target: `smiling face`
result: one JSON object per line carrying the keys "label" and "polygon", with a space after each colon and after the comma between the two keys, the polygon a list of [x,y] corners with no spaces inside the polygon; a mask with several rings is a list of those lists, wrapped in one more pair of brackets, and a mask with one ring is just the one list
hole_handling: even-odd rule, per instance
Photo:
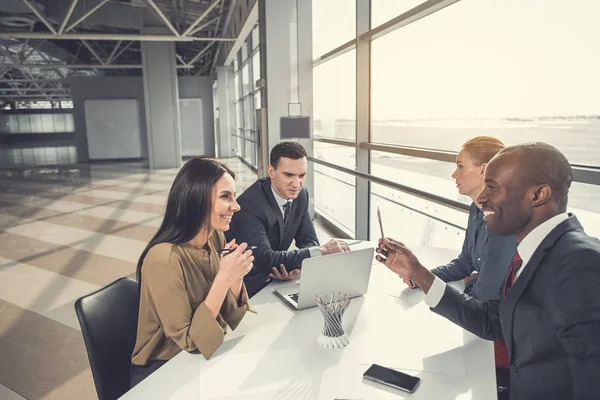
{"label": "smiling face", "polygon": [[458,190],[461,195],[465,195],[471,197],[474,201],[483,188],[483,180],[486,164],[478,165],[476,163],[471,157],[467,151],[463,150],[458,155],[456,161],[456,168],[452,176],[456,183]]}
{"label": "smiling face", "polygon": [[276,167],[270,165],[268,169],[269,176],[271,179],[272,186],[277,194],[283,198],[288,199],[296,199],[303,187],[306,179],[307,169],[307,160],[305,156],[299,159],[293,159],[281,156]]}
{"label": "smiling face", "polygon": [[210,228],[219,231],[225,231],[229,230],[229,226],[233,213],[239,211],[240,207],[235,198],[236,187],[235,182],[231,175],[225,172],[221,177],[214,185],[212,191],[212,204],[210,218]]}
{"label": "smiling face", "polygon": [[520,176],[521,169],[517,153],[512,153],[501,153],[490,161],[485,172],[485,186],[482,192],[478,195],[477,200],[484,212],[484,219],[486,223],[486,231],[491,234],[504,236],[517,235],[520,241],[519,234],[523,236],[523,232],[527,232],[533,217],[533,205],[528,201],[530,188],[524,183]]}

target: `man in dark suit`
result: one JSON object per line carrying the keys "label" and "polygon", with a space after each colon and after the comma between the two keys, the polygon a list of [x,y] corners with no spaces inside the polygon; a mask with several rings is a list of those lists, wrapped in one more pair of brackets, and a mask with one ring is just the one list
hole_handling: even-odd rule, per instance
{"label": "man in dark suit", "polygon": [[[269,177],[259,179],[239,196],[237,200],[242,209],[232,217],[229,231],[225,233],[228,241],[236,239],[237,243],[245,242],[258,248],[253,252],[255,257],[253,270],[243,278],[249,295],[252,296],[267,285],[272,278],[280,280],[292,280],[298,277],[302,261],[307,258],[349,250],[347,244],[333,239],[321,247],[308,211],[309,195],[304,185],[307,171],[307,153],[303,146],[297,142],[281,142],[272,149],[268,171]],[[289,250],[293,240],[298,250]]]}
{"label": "man in dark suit", "polygon": [[485,172],[485,188],[476,199],[482,205],[489,234],[516,235],[519,244],[505,283],[504,300],[478,301],[447,286],[422,265],[416,257],[401,243],[388,238],[380,240],[377,258],[403,279],[411,279],[427,293],[425,301],[434,311],[479,336],[491,340],[504,340],[508,349],[510,364],[510,400],[585,399],[600,399],[600,393],[600,243],[597,239],[587,236],[575,216],[566,213],[568,191],[572,180],[572,170],[567,160],[555,147],[542,143],[533,143],[506,148],[491,160]]}

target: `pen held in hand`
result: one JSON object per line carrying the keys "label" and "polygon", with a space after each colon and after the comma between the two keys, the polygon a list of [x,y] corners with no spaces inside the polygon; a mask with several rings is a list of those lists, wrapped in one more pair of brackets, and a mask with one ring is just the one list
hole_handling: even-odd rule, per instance
{"label": "pen held in hand", "polygon": [[[377,217],[379,224],[381,235],[382,241],[386,239],[385,238],[382,225],[382,221],[379,207],[377,207]],[[409,280],[411,289],[412,288],[415,288],[416,286],[412,280]]]}
{"label": "pen held in hand", "polygon": [[[234,249],[221,249],[216,252],[217,254],[221,254],[222,255],[231,253],[232,252],[236,250]],[[257,249],[257,246],[248,246],[246,250],[253,250]]]}

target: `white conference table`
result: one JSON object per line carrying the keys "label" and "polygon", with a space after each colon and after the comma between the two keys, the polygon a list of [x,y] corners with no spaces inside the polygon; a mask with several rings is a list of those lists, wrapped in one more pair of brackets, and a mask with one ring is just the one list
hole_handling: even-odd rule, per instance
{"label": "white conference table", "polygon": [[[374,259],[368,292],[365,296],[353,299],[342,320],[351,344],[342,349],[327,349],[318,345],[316,339],[323,326],[323,318],[317,307],[294,312],[273,293],[274,288],[285,283],[273,282],[250,300],[259,314],[247,313],[237,330],[228,332],[223,344],[208,362],[201,354],[191,354],[183,351],[125,395],[121,399],[202,399],[223,400],[246,399],[340,399],[480,399],[485,400],[496,399],[495,368],[492,342],[482,340],[429,310],[423,301],[424,294],[419,290],[408,289],[398,277]],[[420,387],[411,394],[364,380],[361,376],[373,362],[421,377]],[[430,268],[446,263],[456,256],[456,252],[446,249],[411,247],[423,264]]]}

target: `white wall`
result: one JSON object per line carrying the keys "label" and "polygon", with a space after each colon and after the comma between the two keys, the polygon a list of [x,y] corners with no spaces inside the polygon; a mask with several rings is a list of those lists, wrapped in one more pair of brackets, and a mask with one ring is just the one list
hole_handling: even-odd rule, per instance
{"label": "white wall", "polygon": [[141,158],[141,151],[139,105],[136,99],[120,100],[85,100],[84,105],[89,159],[94,160],[99,160]]}
{"label": "white wall", "polygon": [[73,109],[75,128],[75,142],[77,149],[78,162],[85,162],[89,161],[88,143],[84,101],[89,100],[106,99],[110,100],[119,99],[137,99],[139,110],[140,141],[141,157],[147,160],[148,156],[148,149],[146,131],[146,123],[144,103],[144,93],[142,77],[74,77],[70,83],[74,109]]}
{"label": "white wall", "polygon": [[[203,146],[204,153],[203,155],[213,157],[215,156],[214,120],[212,79],[206,75],[201,77],[178,77],[178,83],[179,99],[190,99],[197,98],[202,99],[202,121],[203,126],[201,130],[203,135],[204,147]],[[185,128],[182,126],[182,130]]]}

